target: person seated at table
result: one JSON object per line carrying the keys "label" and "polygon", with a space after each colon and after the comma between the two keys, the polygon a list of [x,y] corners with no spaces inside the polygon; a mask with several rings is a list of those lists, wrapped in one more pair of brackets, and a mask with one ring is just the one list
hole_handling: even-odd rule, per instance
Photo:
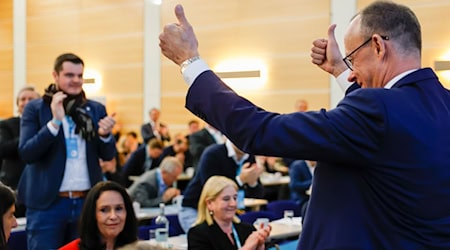
{"label": "person seated at table", "polygon": [[178,217],[181,226],[185,232],[192,226],[197,216],[197,207],[199,200],[201,191],[204,184],[210,176],[217,175],[224,176],[234,180],[240,189],[241,198],[263,198],[264,194],[264,189],[259,179],[259,177],[263,171],[263,166],[256,164],[254,156],[245,153],[236,147],[231,141],[227,140],[224,144],[214,144],[206,148],[201,157],[199,163],[198,168],[193,177],[188,184],[183,194],[182,208],[179,212]]}
{"label": "person seated at table", "polygon": [[161,162],[160,167],[146,172],[135,181],[128,190],[128,192],[133,200],[139,202],[142,207],[156,207],[162,202],[167,203],[180,194],[180,190],[171,186],[177,179],[183,170],[182,165],[176,157],[168,156]]}
{"label": "person seated at table", "polygon": [[190,152],[189,151],[189,140],[184,133],[177,133],[174,137],[174,143],[164,148],[162,153],[160,156],[160,163],[165,157],[170,156],[174,156],[178,158],[182,165],[183,166],[183,170],[187,169],[188,167],[192,167],[192,156]]}
{"label": "person seated at table", "polygon": [[265,239],[270,235],[271,227],[263,227],[256,229],[253,225],[242,223],[236,215],[237,205],[237,195],[238,187],[234,181],[224,176],[212,176],[206,182],[203,188],[198,204],[198,215],[194,226],[188,232],[188,250],[201,249],[215,250],[248,249],[262,250],[265,246]]}
{"label": "person seated at table", "polygon": [[291,195],[290,199],[295,201],[300,206],[301,210],[301,215],[303,218],[306,213],[306,210],[310,195],[306,192],[311,188],[316,162],[315,161],[303,160],[296,160],[291,163],[289,173],[290,177],[290,181],[289,186]]}
{"label": "person seated at table", "polygon": [[16,202],[14,191],[9,187],[1,183],[0,184],[0,213],[1,217],[0,224],[0,250],[4,250],[8,249],[7,242],[11,234],[11,230],[18,226],[16,218],[14,214],[15,210],[15,200]]}
{"label": "person seated at table", "polygon": [[81,237],[60,248],[60,250],[68,250],[89,249],[96,250],[100,249],[111,250],[131,245],[138,245],[137,232],[137,220],[133,208],[131,200],[125,188],[116,182],[108,181],[98,183],[91,189],[87,195],[80,218],[80,224],[79,231]]}
{"label": "person seated at table", "polygon": [[149,140],[147,144],[140,146],[137,150],[132,153],[130,157],[125,163],[122,169],[122,183],[125,187],[129,187],[133,182],[128,178],[131,176],[139,176],[144,173],[144,172],[158,167],[161,161],[160,157],[164,149],[164,145],[162,141],[158,139],[154,138]]}

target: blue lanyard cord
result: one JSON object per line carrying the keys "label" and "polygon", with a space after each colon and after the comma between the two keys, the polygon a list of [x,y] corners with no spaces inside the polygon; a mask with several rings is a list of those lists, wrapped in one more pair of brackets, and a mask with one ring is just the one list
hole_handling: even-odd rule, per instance
{"label": "blue lanyard cord", "polygon": [[234,224],[232,224],[232,230],[236,246],[237,246],[237,249],[240,249],[241,247],[241,243],[238,236],[237,232],[234,226]]}

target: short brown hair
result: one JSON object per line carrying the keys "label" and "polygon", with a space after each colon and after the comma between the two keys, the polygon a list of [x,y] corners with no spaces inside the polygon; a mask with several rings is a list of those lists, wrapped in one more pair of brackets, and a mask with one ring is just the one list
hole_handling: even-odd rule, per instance
{"label": "short brown hair", "polygon": [[57,57],[54,64],[54,70],[55,72],[59,72],[62,70],[62,66],[64,62],[68,61],[73,63],[76,64],[80,64],[84,66],[84,63],[82,59],[76,55],[72,53],[64,53]]}

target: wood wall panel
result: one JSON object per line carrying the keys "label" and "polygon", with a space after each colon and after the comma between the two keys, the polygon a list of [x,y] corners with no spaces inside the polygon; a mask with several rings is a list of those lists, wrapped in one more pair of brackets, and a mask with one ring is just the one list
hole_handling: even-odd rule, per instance
{"label": "wood wall panel", "polygon": [[0,88],[0,120],[6,118],[10,117],[14,115],[13,104],[13,44],[12,21],[12,0],[1,0],[0,3],[0,77],[1,81]]}

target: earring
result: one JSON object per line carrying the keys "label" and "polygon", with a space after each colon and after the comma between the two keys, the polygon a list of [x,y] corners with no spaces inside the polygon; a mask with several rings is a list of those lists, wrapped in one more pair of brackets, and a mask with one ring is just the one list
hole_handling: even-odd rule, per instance
{"label": "earring", "polygon": [[211,210],[209,210],[209,213],[212,217],[214,214],[215,213]]}

